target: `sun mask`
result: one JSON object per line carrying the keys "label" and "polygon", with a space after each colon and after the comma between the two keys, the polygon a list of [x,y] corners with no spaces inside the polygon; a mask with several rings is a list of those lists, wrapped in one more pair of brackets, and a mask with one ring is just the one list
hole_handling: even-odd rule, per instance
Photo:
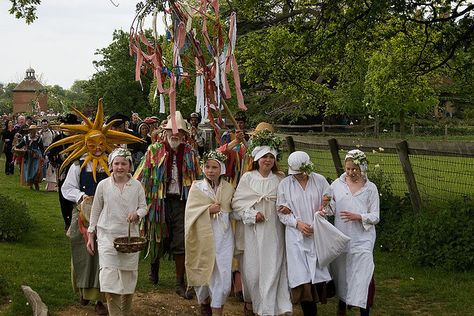
{"label": "sun mask", "polygon": [[55,147],[68,144],[70,145],[59,154],[64,154],[69,153],[67,157],[60,167],[59,174],[72,162],[86,153],[88,153],[80,169],[85,167],[89,161],[92,163],[93,180],[96,181],[96,173],[98,165],[110,176],[107,161],[108,157],[107,154],[113,151],[117,144],[128,144],[136,142],[143,142],[142,139],[126,133],[110,130],[111,126],[120,120],[113,120],[104,126],[103,101],[99,99],[95,120],[93,122],[77,109],[72,110],[80,117],[81,117],[84,123],[83,125],[63,124],[53,127],[65,131],[75,135],[73,135],[60,140],[50,145],[47,149],[47,151]]}

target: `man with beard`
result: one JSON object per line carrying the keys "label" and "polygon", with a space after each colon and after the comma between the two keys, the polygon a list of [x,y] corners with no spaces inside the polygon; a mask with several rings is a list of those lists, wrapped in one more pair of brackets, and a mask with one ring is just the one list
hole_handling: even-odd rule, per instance
{"label": "man with beard", "polygon": [[185,205],[192,181],[200,177],[201,173],[199,166],[197,152],[185,141],[188,134],[188,128],[180,112],[178,110],[175,115],[178,132],[173,134],[172,127],[172,120],[168,119],[167,124],[164,128],[165,132],[165,139],[150,145],[135,175],[144,184],[149,212],[145,218],[144,231],[149,241],[146,254],[150,256],[151,262],[150,280],[153,284],[157,284],[159,280],[160,257],[166,252],[172,254],[175,260],[176,276],[176,293],[186,299],[192,299],[192,292],[186,290],[185,281],[184,221]]}

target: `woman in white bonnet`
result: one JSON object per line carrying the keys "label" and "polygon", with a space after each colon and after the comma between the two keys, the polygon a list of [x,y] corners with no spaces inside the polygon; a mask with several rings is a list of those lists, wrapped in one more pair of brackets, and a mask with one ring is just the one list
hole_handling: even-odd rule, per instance
{"label": "woman in white bonnet", "polygon": [[317,259],[312,226],[314,215],[320,208],[323,203],[323,196],[329,194],[330,188],[326,179],[321,175],[313,172],[314,167],[308,154],[302,151],[295,151],[288,156],[289,175],[279,183],[277,203],[279,220],[286,226],[286,254],[289,284],[291,289],[293,304],[301,304],[304,316],[312,316],[317,315],[317,303],[327,303],[328,291],[327,285],[331,278],[327,267],[320,267]]}
{"label": "woman in white bonnet", "polygon": [[[98,183],[93,202],[88,233],[87,249],[92,256],[98,250],[100,271],[99,272],[100,290],[105,293],[109,315],[131,315],[132,300],[137,282],[139,253],[122,253],[115,250],[113,242],[116,237],[128,236],[129,222],[131,226],[130,235],[134,237],[139,235],[139,229],[138,225],[139,219],[144,217],[147,213],[147,208],[144,190],[140,182],[132,177],[130,173],[134,167],[130,151],[122,148],[117,148],[108,157],[109,167],[112,171],[111,176]],[[94,240],[97,234],[98,249],[94,249]]]}
{"label": "woman in white bonnet", "polygon": [[331,267],[336,286],[336,293],[339,298],[338,315],[346,315],[346,309],[347,305],[360,307],[361,316],[369,315],[369,309],[373,301],[375,287],[373,280],[374,267],[373,250],[376,237],[375,226],[379,221],[379,196],[377,188],[367,177],[368,162],[366,156],[362,151],[356,149],[348,152],[345,158],[345,172],[331,184],[332,196],[331,207],[334,212],[336,228],[351,238],[346,252],[341,255],[334,260]]}
{"label": "woman in white bonnet", "polygon": [[241,270],[244,287],[243,291],[245,304],[245,315],[280,315],[293,311],[289,293],[284,246],[284,226],[278,219],[276,208],[277,189],[282,177],[276,163],[278,144],[277,138],[270,132],[265,130],[253,136],[252,143],[254,147],[251,152],[254,161],[250,171],[243,175],[237,187],[232,203],[233,209],[238,212],[244,225],[244,249]]}

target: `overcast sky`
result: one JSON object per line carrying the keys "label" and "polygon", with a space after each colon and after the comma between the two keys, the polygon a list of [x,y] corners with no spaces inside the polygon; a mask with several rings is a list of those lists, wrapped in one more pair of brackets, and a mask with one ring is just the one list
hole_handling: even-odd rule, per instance
{"label": "overcast sky", "polygon": [[93,54],[97,49],[107,47],[112,41],[112,34],[115,29],[121,29],[128,32],[134,17],[136,0],[114,0],[118,7],[113,6],[109,0],[43,0],[37,11],[38,19],[28,26],[24,20],[19,20],[8,13],[11,2],[6,0],[0,0],[0,38],[2,43],[0,47],[0,82],[5,84],[11,82],[18,82],[24,79],[26,69],[32,67],[42,83],[49,85],[58,85],[66,89],[70,88],[75,80],[89,80],[95,71],[91,61],[99,59]]}

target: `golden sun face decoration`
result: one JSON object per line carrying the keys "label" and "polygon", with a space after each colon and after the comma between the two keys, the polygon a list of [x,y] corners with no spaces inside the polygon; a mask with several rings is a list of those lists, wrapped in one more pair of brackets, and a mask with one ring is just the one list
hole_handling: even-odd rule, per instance
{"label": "golden sun face decoration", "polygon": [[84,125],[61,124],[55,128],[69,132],[73,135],[60,140],[50,145],[47,149],[47,151],[55,147],[69,144],[69,147],[60,152],[60,154],[69,154],[60,167],[59,174],[71,163],[86,153],[87,156],[81,166],[81,169],[85,167],[88,162],[92,161],[92,170],[94,181],[96,181],[96,169],[100,165],[109,176],[110,174],[107,162],[108,154],[114,150],[117,144],[127,144],[137,142],[143,142],[142,139],[126,133],[110,130],[113,124],[121,120],[113,120],[104,126],[103,104],[102,97],[98,102],[98,107],[95,119],[93,122],[77,109],[72,110],[83,119]]}

